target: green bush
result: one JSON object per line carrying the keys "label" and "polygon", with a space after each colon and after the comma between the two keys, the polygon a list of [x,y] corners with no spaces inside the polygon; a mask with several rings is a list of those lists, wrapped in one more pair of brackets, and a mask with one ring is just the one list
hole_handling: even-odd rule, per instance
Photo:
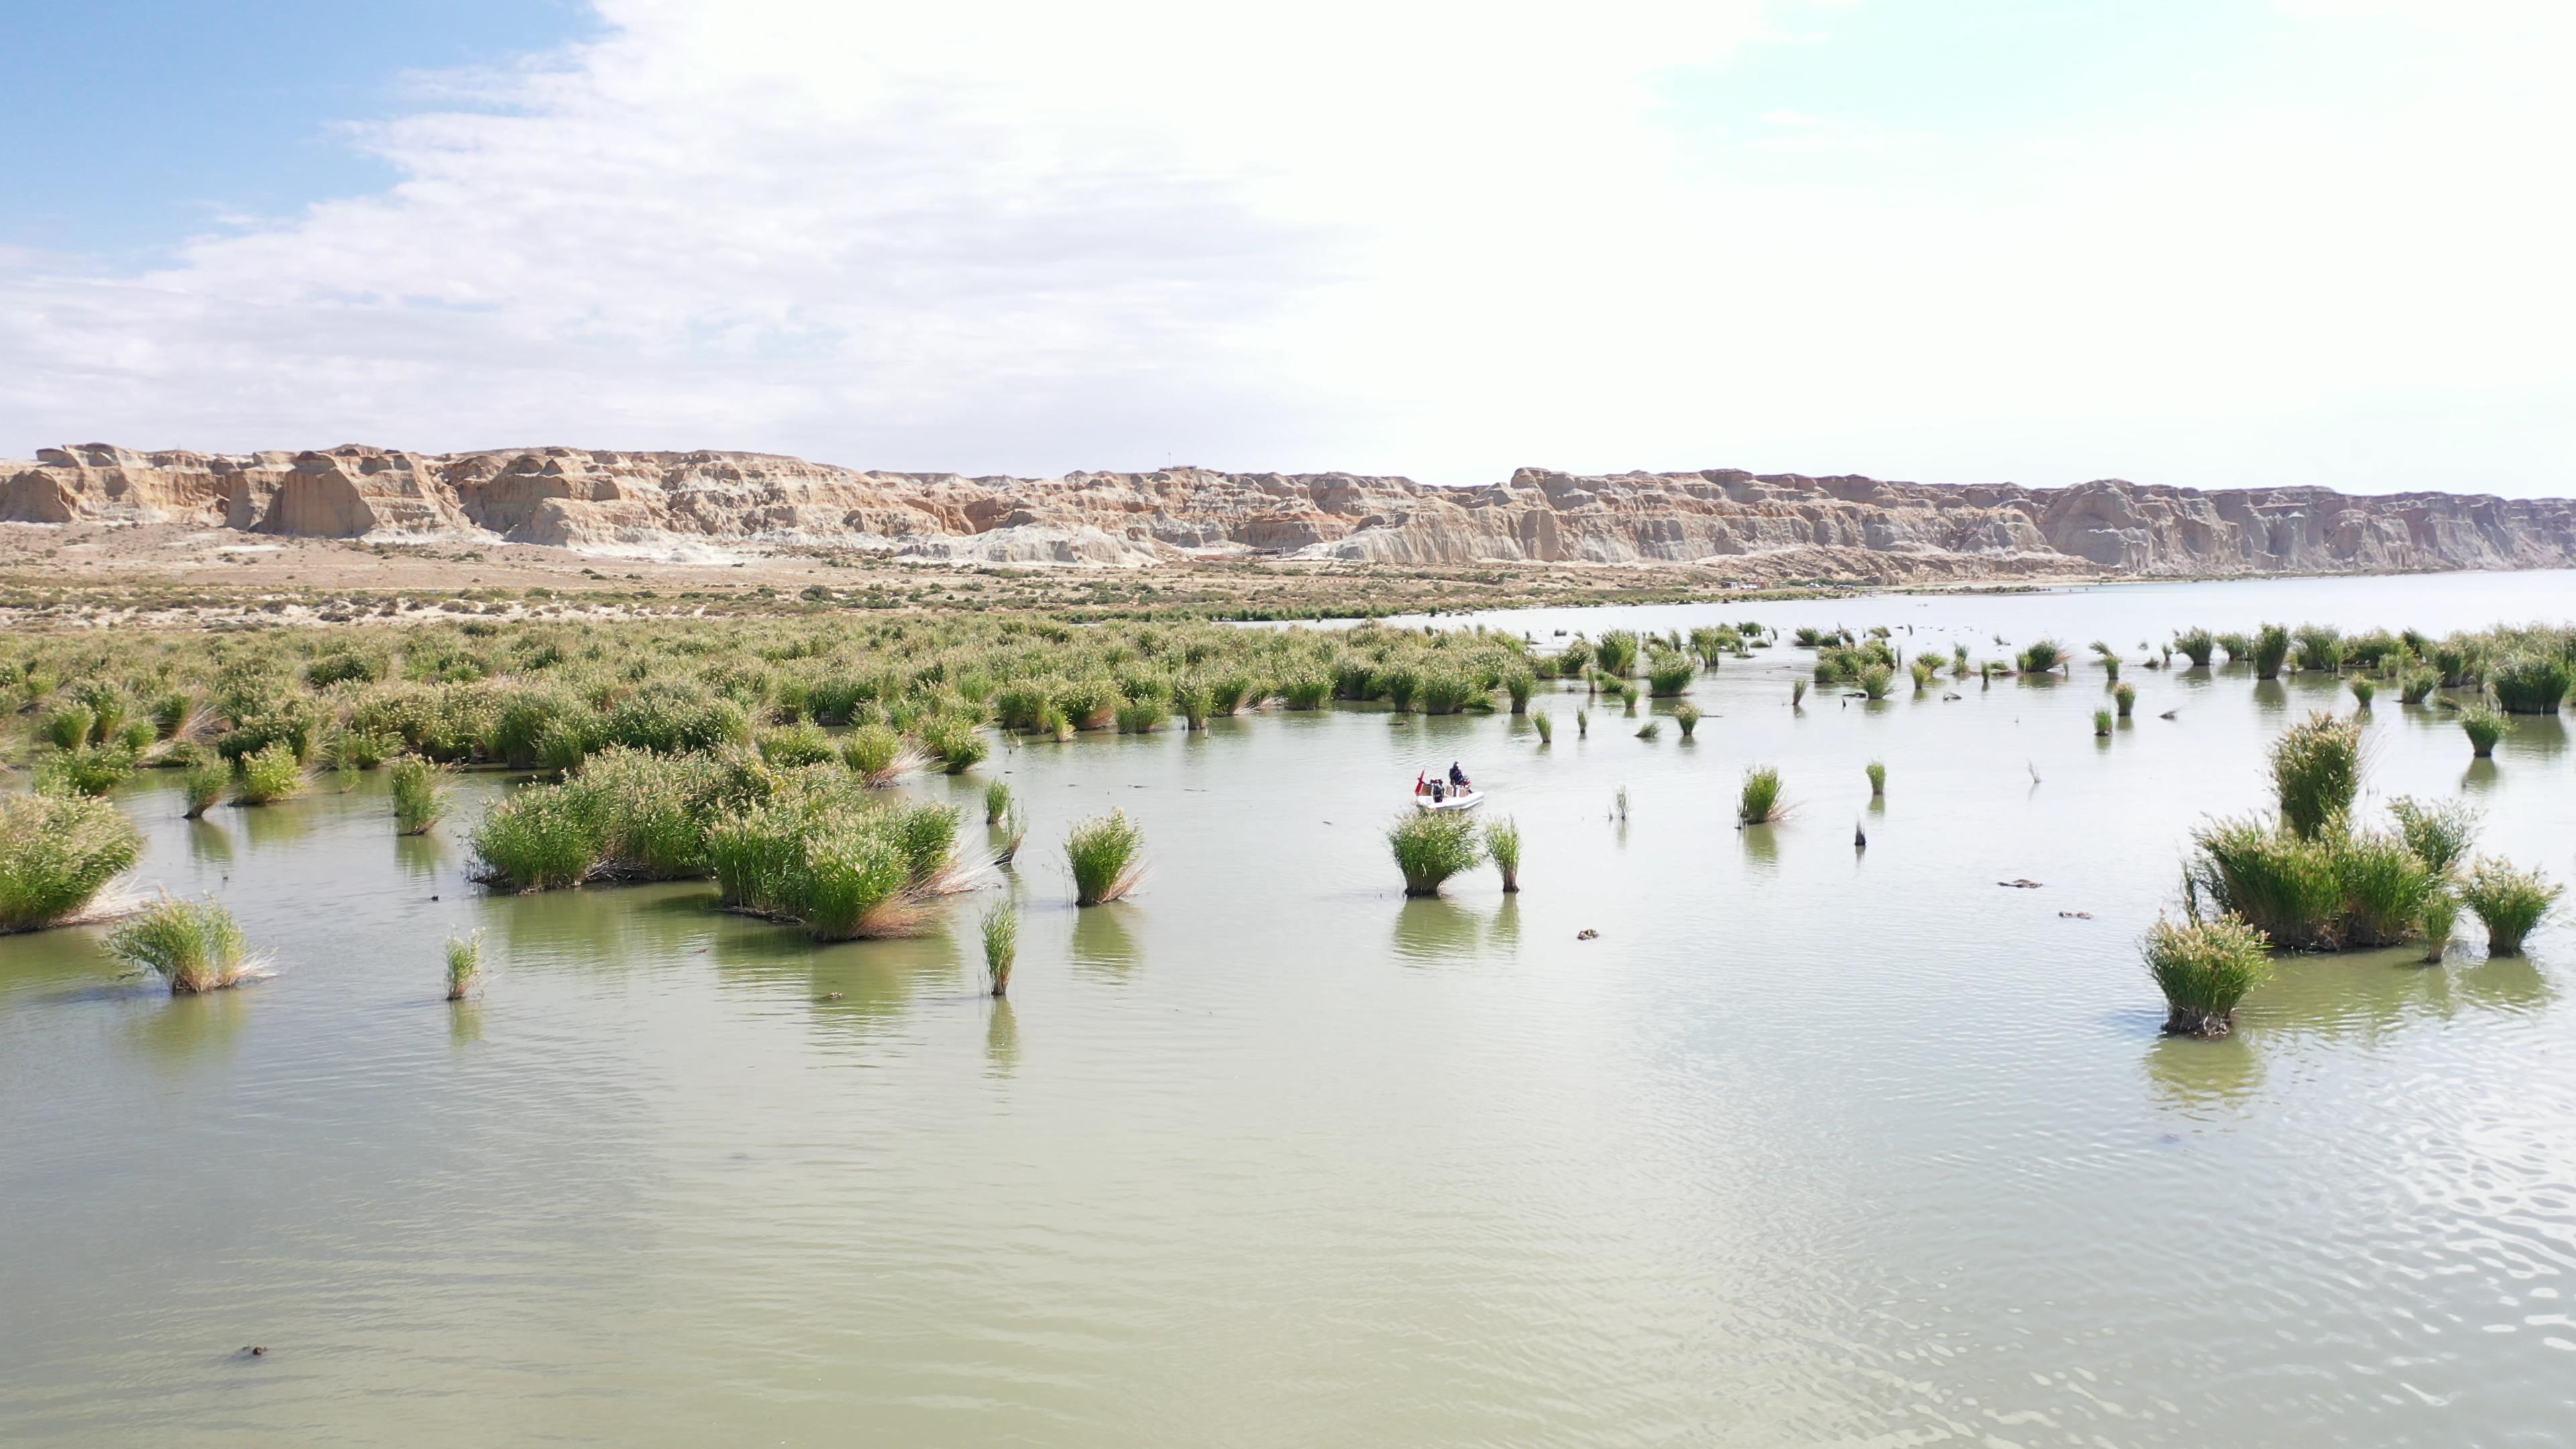
{"label": "green bush", "polygon": [[2551,914],[2563,890],[2536,871],[2521,870],[2501,860],[2481,860],[2460,887],[2461,898],[2487,928],[2490,955],[2520,955],[2525,938]]}
{"label": "green bush", "polygon": [[232,987],[245,976],[249,963],[245,937],[231,913],[210,899],[199,903],[164,899],[137,917],[116,927],[106,939],[107,950],[120,959],[163,976],[173,995],[199,993]]}
{"label": "green bush", "polygon": [[2447,877],[2473,846],[2479,823],[2478,813],[2464,802],[2426,804],[2409,797],[2399,797],[2389,804],[2400,831],[2412,853],[2437,875]]}
{"label": "green bush", "polygon": [[1389,829],[1387,838],[1395,860],[1403,876],[1407,896],[1437,895],[1445,880],[1473,868],[1484,859],[1486,843],[1475,822],[1465,811],[1406,811]]}
{"label": "green bush", "polygon": [[1120,810],[1078,822],[1068,834],[1064,850],[1076,887],[1076,904],[1087,907],[1118,899],[1130,891],[1141,874],[1142,831]]}
{"label": "green bush", "polygon": [[87,796],[38,794],[0,796],[0,934],[47,928],[83,910],[116,877],[135,866],[144,845],[139,831],[112,803]]}
{"label": "green bush", "polygon": [[2558,712],[2570,688],[2570,672],[2566,661],[2553,655],[2519,654],[2487,671],[2487,682],[2501,708],[2508,713],[2551,714]]}
{"label": "green bush", "polygon": [[2252,660],[2256,677],[2266,680],[2277,679],[2290,654],[2291,638],[2287,628],[2276,624],[2263,625],[2252,642]]}
{"label": "green bush", "polygon": [[282,740],[236,760],[233,803],[242,806],[262,806],[292,797],[304,788],[305,776],[302,764],[289,745]]}
{"label": "green bush", "polygon": [[2460,724],[2473,746],[2473,758],[2490,758],[2495,747],[2514,727],[2511,717],[2481,702],[2460,711]]}
{"label": "green bush", "polygon": [[571,783],[527,785],[493,803],[473,833],[472,846],[479,863],[474,878],[497,888],[521,892],[567,888],[581,884],[600,863],[605,851],[590,795]]}
{"label": "green bush", "polygon": [[2205,667],[2209,665],[2217,642],[2208,629],[2196,627],[2175,636],[2174,647],[2186,656],[2193,667]]}
{"label": "green bush", "polygon": [[2229,1034],[2237,1004],[2269,970],[2268,944],[2263,932],[2236,917],[2222,917],[2178,923],[2161,917],[2149,932],[2144,948],[2150,973],[2167,1001],[2169,1012],[2164,1030],[2169,1034],[2214,1037]]}
{"label": "green bush", "polygon": [[2285,732],[2271,750],[2271,772],[2284,822],[2294,834],[2313,839],[2337,821],[2348,817],[2358,791],[2361,768],[2361,733],[2358,723],[2319,712]]}
{"label": "green bush", "polygon": [[1756,825],[1776,821],[1785,814],[1782,780],[1778,769],[1768,766],[1754,766],[1745,770],[1739,789],[1739,824]]}
{"label": "green bush", "polygon": [[2333,949],[2345,915],[2345,895],[2331,841],[2309,838],[2253,820],[2214,821],[2194,833],[2195,857],[2186,868],[2186,881],[2195,903],[2205,898],[2219,913],[2236,915],[2284,949]]}

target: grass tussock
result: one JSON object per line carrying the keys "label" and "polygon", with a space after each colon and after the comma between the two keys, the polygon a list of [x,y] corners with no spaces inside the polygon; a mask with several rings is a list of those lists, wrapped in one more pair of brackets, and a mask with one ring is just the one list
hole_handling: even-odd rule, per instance
{"label": "grass tussock", "polygon": [[2438,964],[2443,960],[2454,935],[2461,907],[2458,897],[2450,889],[2440,889],[2427,896],[2417,926],[2423,950],[2422,960],[2428,964]]}
{"label": "grass tussock", "polygon": [[2479,812],[2463,801],[2423,803],[2411,797],[2400,797],[2390,802],[2390,809],[2409,848],[2432,872],[2447,878],[2466,857],[2475,841],[2480,822]]}
{"label": "grass tussock", "polygon": [[1067,834],[1064,850],[1076,889],[1076,905],[1087,908],[1120,899],[1132,890],[1142,875],[1142,830],[1120,809],[1076,823]]}
{"label": "grass tussock", "polygon": [[244,935],[230,911],[210,899],[190,903],[165,898],[110,932],[105,945],[115,957],[164,977],[173,995],[203,993],[235,986],[248,974],[251,964]]}
{"label": "grass tussock", "polygon": [[1884,796],[1887,774],[1886,766],[1881,761],[1871,761],[1865,767],[1865,774],[1871,787],[1871,794],[1875,798]]}
{"label": "grass tussock", "polygon": [[2315,838],[2337,820],[2348,818],[2358,792],[2362,766],[2361,730],[2357,722],[2319,712],[2284,733],[2271,749],[2270,768],[2284,824],[2303,838]]}
{"label": "grass tussock", "polygon": [[187,764],[182,773],[183,819],[199,819],[221,800],[231,781],[231,770],[216,759],[199,759]]}
{"label": "grass tussock", "polygon": [[2095,709],[2092,714],[2093,733],[2096,738],[2107,739],[2111,737],[2114,731],[2115,717],[2110,709]]}
{"label": "grass tussock", "polygon": [[1746,768],[1740,784],[1738,816],[1739,824],[1748,826],[1772,823],[1784,817],[1786,811],[1781,774],[1774,766],[1759,765]]}
{"label": "grass tussock", "polygon": [[416,756],[405,756],[394,761],[388,775],[398,836],[415,836],[427,834],[450,812],[448,767]]}
{"label": "grass tussock", "polygon": [[2460,711],[2460,723],[2473,748],[2473,758],[2491,758],[2497,744],[2514,729],[2511,717],[2480,701]]}
{"label": "grass tussock", "polygon": [[1674,709],[1673,718],[1682,740],[1689,741],[1694,739],[1696,726],[1704,716],[1696,706],[1686,703]]}
{"label": "grass tussock", "polygon": [[78,795],[33,794],[0,796],[0,934],[45,929],[79,916],[114,879],[137,864],[144,843],[138,829],[109,801]]}
{"label": "grass tussock", "polygon": [[1008,901],[996,903],[983,914],[980,924],[982,948],[987,970],[989,993],[994,998],[1006,997],[1015,964],[1019,917]]}
{"label": "grass tussock", "polygon": [[236,762],[232,801],[236,806],[253,807],[266,805],[294,797],[302,792],[307,780],[303,764],[288,744],[281,741],[240,757]]}
{"label": "grass tussock", "polygon": [[1485,827],[1484,838],[1486,852],[1502,877],[1502,889],[1506,894],[1519,892],[1518,877],[1522,856],[1522,836],[1515,819],[1507,817],[1502,820],[1491,822]]}
{"label": "grass tussock", "polygon": [[478,931],[463,937],[449,936],[444,946],[446,1001],[464,1001],[482,977],[482,933]]}
{"label": "grass tussock", "polygon": [[1486,842],[1476,823],[1465,812],[1430,812],[1409,810],[1395,821],[1387,833],[1388,844],[1405,882],[1407,896],[1436,896],[1445,881],[1478,865],[1485,857]]}
{"label": "grass tussock", "polygon": [[2230,915],[2180,922],[2161,917],[2148,934],[2143,947],[2150,974],[2168,1003],[2167,1034],[2206,1037],[2226,1036],[2232,1029],[2234,1011],[2247,993],[2269,972],[2269,942],[2262,930]]}
{"label": "grass tussock", "polygon": [[2481,860],[2460,885],[2460,898],[2486,927],[2490,955],[2519,955],[2527,936],[2552,914],[2564,889],[2536,871],[2520,869],[2503,860]]}

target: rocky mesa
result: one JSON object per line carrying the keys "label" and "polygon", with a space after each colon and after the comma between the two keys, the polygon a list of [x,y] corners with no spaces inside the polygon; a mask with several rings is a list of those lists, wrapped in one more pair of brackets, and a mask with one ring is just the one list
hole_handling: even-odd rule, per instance
{"label": "rocky mesa", "polygon": [[544,448],[433,455],[359,445],[238,455],[137,451],[95,444],[43,450],[32,463],[0,463],[0,521],[180,523],[252,533],[392,542],[487,538],[609,555],[679,557],[742,549],[831,548],[927,562],[1135,567],[1225,557],[1442,566],[1533,563],[1701,565],[1726,578],[1824,577],[1890,579],[2542,568],[2576,566],[2576,501],[2423,492],[2359,497],[2312,486],[2208,491],[2103,480],[2062,488],[1922,484],[1730,470],[1581,476],[1531,467],[1484,487],[1429,487],[1402,477],[1222,472],[1186,467],[1148,473],[1074,473],[1046,479],[861,471],[772,455],[735,452],[653,453]]}

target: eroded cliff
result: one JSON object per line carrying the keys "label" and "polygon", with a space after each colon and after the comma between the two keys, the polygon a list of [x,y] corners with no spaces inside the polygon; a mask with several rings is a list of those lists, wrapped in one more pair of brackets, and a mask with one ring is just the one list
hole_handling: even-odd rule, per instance
{"label": "eroded cliff", "polygon": [[1451,566],[1488,563],[1699,564],[1742,576],[1962,578],[2062,574],[2163,575],[2576,566],[2576,502],[2426,492],[2362,498],[2315,487],[2206,491],[2103,480],[2055,490],[1724,471],[1583,476],[1532,468],[1481,488],[1434,488],[1393,476],[1216,472],[1192,468],[1037,479],[859,471],[750,452],[628,453],[550,447],[434,456],[363,446],[240,455],[134,451],[96,444],[44,450],[33,463],[0,464],[0,522],[172,521],[263,534],[399,541],[477,536],[598,553],[667,556],[740,547],[838,547],[932,562],[1144,566],[1196,557],[1259,557]]}

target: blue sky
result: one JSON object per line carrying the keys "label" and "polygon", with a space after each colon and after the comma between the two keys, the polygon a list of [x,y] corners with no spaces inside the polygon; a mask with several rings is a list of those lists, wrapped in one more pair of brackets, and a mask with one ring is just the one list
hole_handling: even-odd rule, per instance
{"label": "blue sky", "polygon": [[1525,463],[1589,470],[1723,466],[2049,485],[2105,476],[2211,487],[2276,482],[2560,493],[2576,448],[2572,205],[2562,185],[2576,19],[2539,0],[1628,0],[1578,10],[1313,0],[1289,12],[1155,0],[1087,7],[1000,0],[969,9],[819,0],[536,0],[222,6],[109,2],[0,11],[14,85],[0,195],[0,458],[65,440],[238,450],[363,439],[426,450],[523,444],[766,448],[865,466],[1039,473],[1162,465],[1381,471],[1476,483]]}
{"label": "blue sky", "polygon": [[80,0],[65,4],[23,3],[0,7],[0,53],[9,58],[10,163],[0,170],[0,244],[76,252],[130,264],[237,215],[286,217],[315,200],[384,189],[398,179],[394,168],[350,143],[346,123],[382,120],[420,106],[419,75],[478,65],[506,65],[594,32],[595,16],[576,0],[194,0]]}

